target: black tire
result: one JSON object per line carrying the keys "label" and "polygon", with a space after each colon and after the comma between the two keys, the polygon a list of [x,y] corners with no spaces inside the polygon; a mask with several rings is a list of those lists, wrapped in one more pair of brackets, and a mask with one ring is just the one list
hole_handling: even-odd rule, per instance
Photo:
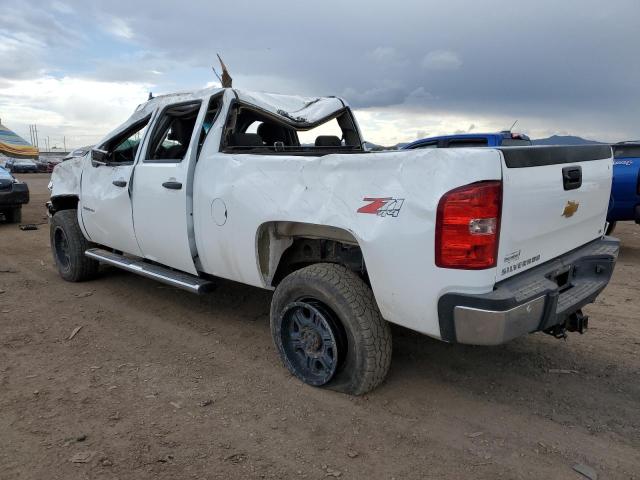
{"label": "black tire", "polygon": [[617,222],[615,221],[614,221],[608,224],[606,231],[606,235],[611,235],[615,229],[616,227]]}
{"label": "black tire", "polygon": [[22,220],[22,207],[20,206],[14,206],[16,207],[12,207],[6,211],[5,216],[6,216],[6,220],[10,223],[20,223]]}
{"label": "black tire", "polygon": [[[386,377],[391,362],[392,342],[389,324],[382,318],[370,287],[353,272],[340,265],[321,263],[302,268],[285,277],[276,289],[271,305],[271,330],[273,339],[284,365],[297,377],[306,383],[316,386],[321,386],[352,395],[361,395],[377,387]],[[308,354],[298,346],[290,346],[291,334],[286,332],[292,328],[289,313],[298,308],[319,312],[327,318],[337,347],[337,364],[332,372],[326,368],[324,378],[307,374],[299,364],[301,358]]]}
{"label": "black tire", "polygon": [[78,224],[76,209],[61,210],[54,214],[50,224],[50,240],[53,257],[61,277],[65,280],[72,282],[79,282],[91,279],[97,275],[99,266],[98,262],[85,256],[85,251],[92,246],[82,233]]}

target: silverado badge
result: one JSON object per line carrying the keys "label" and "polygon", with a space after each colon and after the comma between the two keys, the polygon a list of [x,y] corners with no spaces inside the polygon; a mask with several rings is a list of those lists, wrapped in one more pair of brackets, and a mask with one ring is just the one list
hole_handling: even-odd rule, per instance
{"label": "silverado badge", "polygon": [[574,215],[574,213],[578,210],[579,206],[579,202],[569,201],[568,201],[566,205],[562,214],[562,216],[568,218]]}

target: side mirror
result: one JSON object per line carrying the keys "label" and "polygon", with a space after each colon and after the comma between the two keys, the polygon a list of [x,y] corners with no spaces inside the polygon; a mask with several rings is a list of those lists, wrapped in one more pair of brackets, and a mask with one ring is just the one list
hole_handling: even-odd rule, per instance
{"label": "side mirror", "polygon": [[107,166],[109,158],[109,154],[107,151],[95,148],[91,150],[91,154],[92,166],[96,167],[101,166]]}

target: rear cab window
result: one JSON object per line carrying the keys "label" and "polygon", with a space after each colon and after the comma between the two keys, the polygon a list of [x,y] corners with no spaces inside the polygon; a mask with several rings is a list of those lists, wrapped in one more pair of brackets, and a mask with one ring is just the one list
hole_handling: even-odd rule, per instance
{"label": "rear cab window", "polygon": [[501,145],[504,146],[531,146],[532,144],[533,143],[529,140],[520,138],[503,138]]}
{"label": "rear cab window", "polygon": [[640,145],[617,145],[613,147],[614,158],[640,158]]}
{"label": "rear cab window", "polygon": [[457,148],[480,147],[484,147],[488,146],[488,140],[485,138],[469,138],[467,139],[454,139],[448,140],[447,145],[450,148]]}
{"label": "rear cab window", "polygon": [[439,144],[439,143],[436,139],[435,141],[431,141],[417,144],[408,148],[409,149],[421,149],[438,148]]}
{"label": "rear cab window", "polygon": [[228,153],[270,154],[321,155],[332,153],[352,153],[363,152],[361,140],[350,110],[346,108],[326,118],[312,124],[287,122],[282,118],[243,102],[236,102],[230,109],[222,140],[221,151]]}

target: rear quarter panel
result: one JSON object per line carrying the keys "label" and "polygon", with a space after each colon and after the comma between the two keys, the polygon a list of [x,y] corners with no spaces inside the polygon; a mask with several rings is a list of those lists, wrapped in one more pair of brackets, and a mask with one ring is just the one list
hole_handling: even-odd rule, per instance
{"label": "rear quarter panel", "polygon": [[[446,291],[485,293],[494,287],[495,269],[476,271],[440,269],[434,265],[434,236],[437,205],[443,193],[459,186],[482,180],[501,179],[500,153],[490,149],[442,149],[416,150],[385,153],[328,155],[323,157],[314,157],[207,153],[206,144],[196,168],[194,183],[194,222],[197,248],[202,269],[207,273],[268,289],[259,269],[256,248],[256,236],[261,224],[274,221],[291,221],[331,226],[349,231],[357,240],[362,250],[375,296],[383,316],[390,321],[435,337],[440,337],[437,313],[437,300]],[[405,200],[397,217],[358,213],[358,209],[368,204],[363,198],[389,198]],[[214,219],[216,207],[222,201],[225,207],[224,225]]]}

